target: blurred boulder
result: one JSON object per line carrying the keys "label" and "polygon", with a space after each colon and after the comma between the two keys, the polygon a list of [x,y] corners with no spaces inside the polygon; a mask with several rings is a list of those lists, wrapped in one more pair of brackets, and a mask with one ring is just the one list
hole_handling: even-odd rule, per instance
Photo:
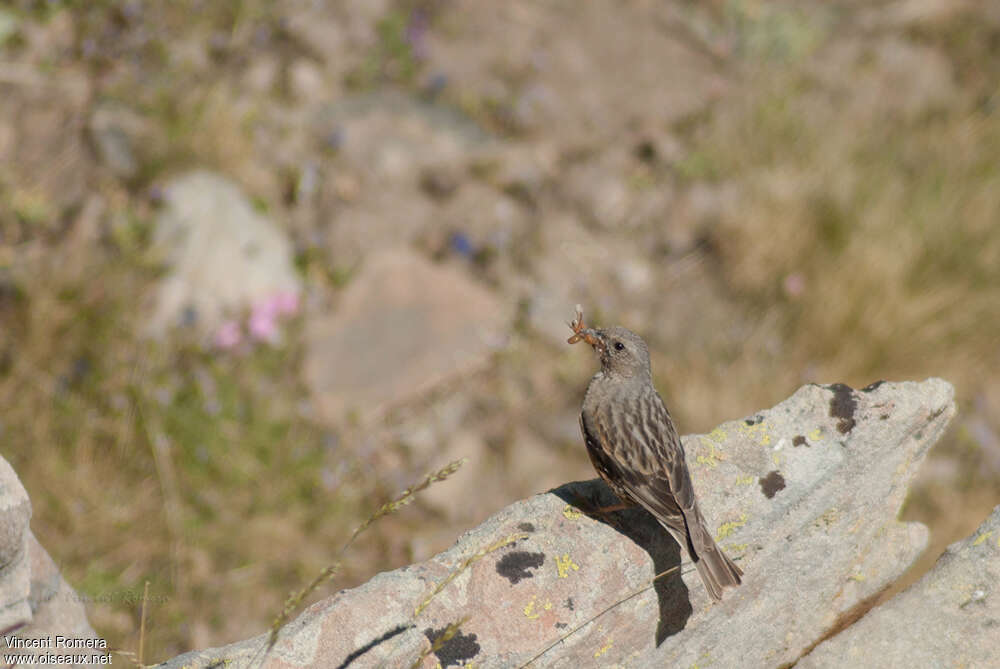
{"label": "blurred boulder", "polygon": [[60,213],[80,203],[86,192],[88,175],[93,164],[81,128],[85,126],[88,102],[92,93],[90,81],[78,71],[68,67],[53,74],[23,63],[4,63],[2,81],[4,94],[0,96],[0,180],[15,211],[20,217],[52,229],[58,229]]}
{"label": "blurred boulder", "polygon": [[142,164],[139,148],[145,147],[144,153],[151,153],[151,146],[161,147],[165,142],[161,132],[139,114],[121,105],[110,103],[102,103],[97,105],[90,116],[87,127],[90,140],[100,162],[116,176],[123,179],[130,179],[136,176]]}
{"label": "blurred boulder", "polygon": [[[448,195],[461,193],[466,163],[489,145],[489,136],[467,117],[456,110],[395,92],[373,92],[347,96],[332,104],[318,106],[310,122],[315,145],[329,144],[334,132],[338,166],[320,190],[320,210],[334,221],[327,232],[329,254],[335,263],[353,265],[358,257],[391,245],[415,241],[441,225],[441,207],[448,203],[454,211],[457,203],[449,201]],[[463,220],[478,220],[480,210],[462,210]]]}
{"label": "blurred boulder", "polygon": [[334,313],[312,317],[307,326],[308,353],[305,363],[305,375],[321,415],[334,423],[348,412],[355,412],[363,418],[376,415],[389,406],[414,397],[444,381],[484,365],[492,352],[504,344],[509,318],[508,309],[489,292],[453,266],[434,264],[408,249],[387,250],[371,256],[345,290]]}
{"label": "blurred boulder", "polygon": [[[0,566],[0,627],[5,635],[22,639],[40,639],[49,642],[59,635],[76,639],[98,639],[87,620],[82,600],[62,578],[55,564],[35,538],[28,525],[31,514],[31,504],[26,492],[14,471],[6,460],[0,457]],[[99,649],[92,651],[88,649],[86,654],[103,652]],[[59,649],[51,649],[51,653],[58,653]],[[29,648],[26,653],[36,652]]]}
{"label": "blurred boulder", "polygon": [[278,295],[297,295],[300,291],[300,282],[292,264],[293,256],[291,244],[285,233],[268,218],[259,212],[237,185],[227,178],[213,172],[197,170],[173,179],[164,186],[164,207],[156,219],[155,238],[165,257],[170,272],[161,280],[150,325],[150,334],[161,335],[171,326],[193,325],[206,335],[215,334],[228,315],[267,301]]}
{"label": "blurred boulder", "polygon": [[[922,382],[880,383],[857,392],[844,385],[807,385],[776,407],[684,439],[687,459],[703,510],[721,545],[745,571],[744,583],[713,605],[690,562],[682,562],[680,549],[648,514],[638,508],[599,519],[583,514],[577,506],[612,504],[612,493],[599,481],[572,483],[513,504],[459,538],[454,547],[430,560],[388,573],[314,604],[282,631],[272,652],[264,655],[267,634],[226,647],[185,654],[162,665],[168,668],[226,662],[228,666],[301,667],[311,666],[406,667],[423,654],[422,668],[475,663],[477,667],[626,665],[634,667],[692,666],[710,661],[717,666],[787,666],[793,664],[847,614],[898,578],[926,545],[926,527],[895,520],[917,468],[954,415],[953,387],[938,378]],[[995,586],[996,574],[980,569],[967,592],[972,608]],[[451,623],[461,622],[458,633],[432,651],[431,645]],[[952,592],[950,606],[961,604]]]}

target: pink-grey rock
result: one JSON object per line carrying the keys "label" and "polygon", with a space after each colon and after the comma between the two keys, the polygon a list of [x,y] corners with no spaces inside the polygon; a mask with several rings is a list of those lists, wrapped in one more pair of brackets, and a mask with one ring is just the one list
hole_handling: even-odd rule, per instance
{"label": "pink-grey rock", "polygon": [[29,621],[31,614],[28,598],[30,591],[30,565],[26,553],[27,548],[26,535],[31,514],[31,505],[26,491],[8,462],[0,457],[0,566],[0,594],[2,598],[0,609],[0,629],[15,628]]}
{"label": "pink-grey rock", "polygon": [[357,276],[352,279],[332,314],[310,318],[306,331],[308,349],[304,373],[321,416],[335,422],[351,411],[363,418],[379,415],[385,408],[415,397],[444,381],[483,366],[505,340],[510,311],[486,289],[452,265],[436,265],[407,248],[380,252],[368,258]]}
{"label": "pink-grey rock", "polygon": [[907,590],[872,610],[859,621],[833,638],[822,643],[796,666],[806,669],[815,669],[864,665],[871,669],[902,667],[992,667],[1000,664],[1000,649],[996,643],[1000,632],[1000,507],[997,507],[973,535],[950,546],[931,571]]}
{"label": "pink-grey rock", "polygon": [[[283,630],[273,651],[264,655],[266,635],[221,648],[185,654],[165,663],[165,667],[200,666],[224,661],[228,666],[299,667],[313,666],[408,667],[449,624],[468,617],[457,635],[423,660],[422,666],[551,667],[780,666],[796,662],[844,613],[897,578],[925,546],[927,533],[922,525],[901,523],[895,519],[915,471],[954,413],[953,388],[942,380],[932,379],[919,383],[880,383],[857,392],[842,385],[805,387],[774,408],[684,439],[687,458],[706,515],[717,537],[745,572],[744,584],[713,606],[689,563],[681,563],[679,548],[648,515],[637,508],[599,521],[578,511],[577,503],[610,504],[612,495],[599,481],[572,483],[511,505],[461,537],[453,548],[427,561],[377,576],[367,583],[314,604]],[[512,543],[461,566],[500,540],[513,537]],[[671,573],[649,588],[653,575],[681,565],[681,574]]]}

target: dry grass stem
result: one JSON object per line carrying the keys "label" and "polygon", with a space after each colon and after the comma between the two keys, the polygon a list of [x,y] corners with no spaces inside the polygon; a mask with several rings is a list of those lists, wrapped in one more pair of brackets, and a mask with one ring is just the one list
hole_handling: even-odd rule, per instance
{"label": "dry grass stem", "polygon": [[462,561],[457,568],[450,572],[448,576],[436,586],[434,590],[417,606],[414,612],[414,617],[419,616],[424,609],[429,605],[433,598],[442,592],[444,588],[474,563],[493,552],[527,537],[527,534],[522,533],[520,534],[513,534],[497,541]]}
{"label": "dry grass stem", "polygon": [[143,596],[140,619],[140,632],[138,650],[138,663],[143,666],[144,663],[144,650],[146,623],[147,606],[149,590],[149,581],[146,579],[144,586]]}
{"label": "dry grass stem", "polygon": [[322,570],[316,578],[307,586],[289,596],[282,611],[272,623],[267,644],[264,650],[265,654],[273,648],[281,628],[285,625],[304,599],[324,583],[334,577],[342,564],[341,559],[360,534],[381,518],[394,512],[413,501],[415,495],[431,486],[452,476],[466,462],[465,458],[452,462],[440,469],[430,473],[419,483],[406,489],[395,498],[381,506],[360,525],[338,552],[337,561]]}
{"label": "dry grass stem", "polygon": [[449,623],[441,635],[438,636],[414,661],[410,666],[410,669],[418,669],[425,658],[439,650],[459,632],[462,625],[469,620],[468,616],[456,622]]}

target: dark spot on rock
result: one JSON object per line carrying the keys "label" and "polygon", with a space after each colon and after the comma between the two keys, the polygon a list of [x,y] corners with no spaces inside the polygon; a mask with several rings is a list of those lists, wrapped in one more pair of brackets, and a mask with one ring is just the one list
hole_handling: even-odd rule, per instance
{"label": "dark spot on rock", "polygon": [[535,527],[532,523],[528,522],[523,522],[518,525],[518,529],[524,532],[535,532]]}
{"label": "dark spot on rock", "polygon": [[793,446],[797,447],[802,445],[809,446],[809,445],[806,439],[803,435],[797,435],[792,439]]}
{"label": "dark spot on rock", "polygon": [[884,380],[879,380],[872,383],[863,388],[861,392],[869,393],[877,389],[882,385],[887,382]]}
{"label": "dark spot on rock", "polygon": [[[481,650],[476,634],[462,634],[460,629],[452,638],[442,644],[435,654],[442,667],[459,666],[464,661],[473,659]],[[445,633],[447,626],[437,630],[429,628],[423,632],[432,645]]]}
{"label": "dark spot on rock", "polygon": [[890,417],[890,415],[886,413],[887,414],[884,414],[880,415],[880,419],[883,420],[888,420]]}
{"label": "dark spot on rock", "polygon": [[777,470],[773,470],[763,477],[758,480],[763,493],[768,499],[774,498],[775,494],[786,487],[784,478]]}
{"label": "dark spot on rock", "polygon": [[558,622],[554,624],[557,629],[563,629],[567,627],[568,626],[566,623]]}
{"label": "dark spot on rock", "polygon": [[533,574],[527,570],[541,567],[545,559],[544,552],[531,553],[524,551],[516,551],[504,555],[496,564],[496,571],[502,576],[510,580],[511,584],[517,584],[521,579],[532,578]]}
{"label": "dark spot on rock", "polygon": [[763,416],[757,415],[750,418],[745,419],[745,423],[750,426],[760,424],[763,420]]}
{"label": "dark spot on rock", "polygon": [[573,611],[574,609],[574,602],[572,597],[568,597],[565,604],[568,609],[568,610]]}
{"label": "dark spot on rock", "polygon": [[857,422],[854,418],[854,414],[857,407],[853,389],[845,384],[839,383],[825,387],[829,390],[833,391],[834,395],[830,403],[830,407],[829,416],[840,419],[837,426],[838,431],[843,434],[847,434],[856,426]]}

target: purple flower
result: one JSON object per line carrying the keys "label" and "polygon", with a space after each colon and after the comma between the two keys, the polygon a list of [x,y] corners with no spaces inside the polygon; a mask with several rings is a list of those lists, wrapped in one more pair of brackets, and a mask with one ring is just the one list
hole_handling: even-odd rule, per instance
{"label": "purple flower", "polygon": [[425,38],[429,27],[429,22],[426,13],[418,9],[413,11],[410,16],[405,29],[405,40],[409,44],[414,58],[418,60],[426,59],[428,50]]}

